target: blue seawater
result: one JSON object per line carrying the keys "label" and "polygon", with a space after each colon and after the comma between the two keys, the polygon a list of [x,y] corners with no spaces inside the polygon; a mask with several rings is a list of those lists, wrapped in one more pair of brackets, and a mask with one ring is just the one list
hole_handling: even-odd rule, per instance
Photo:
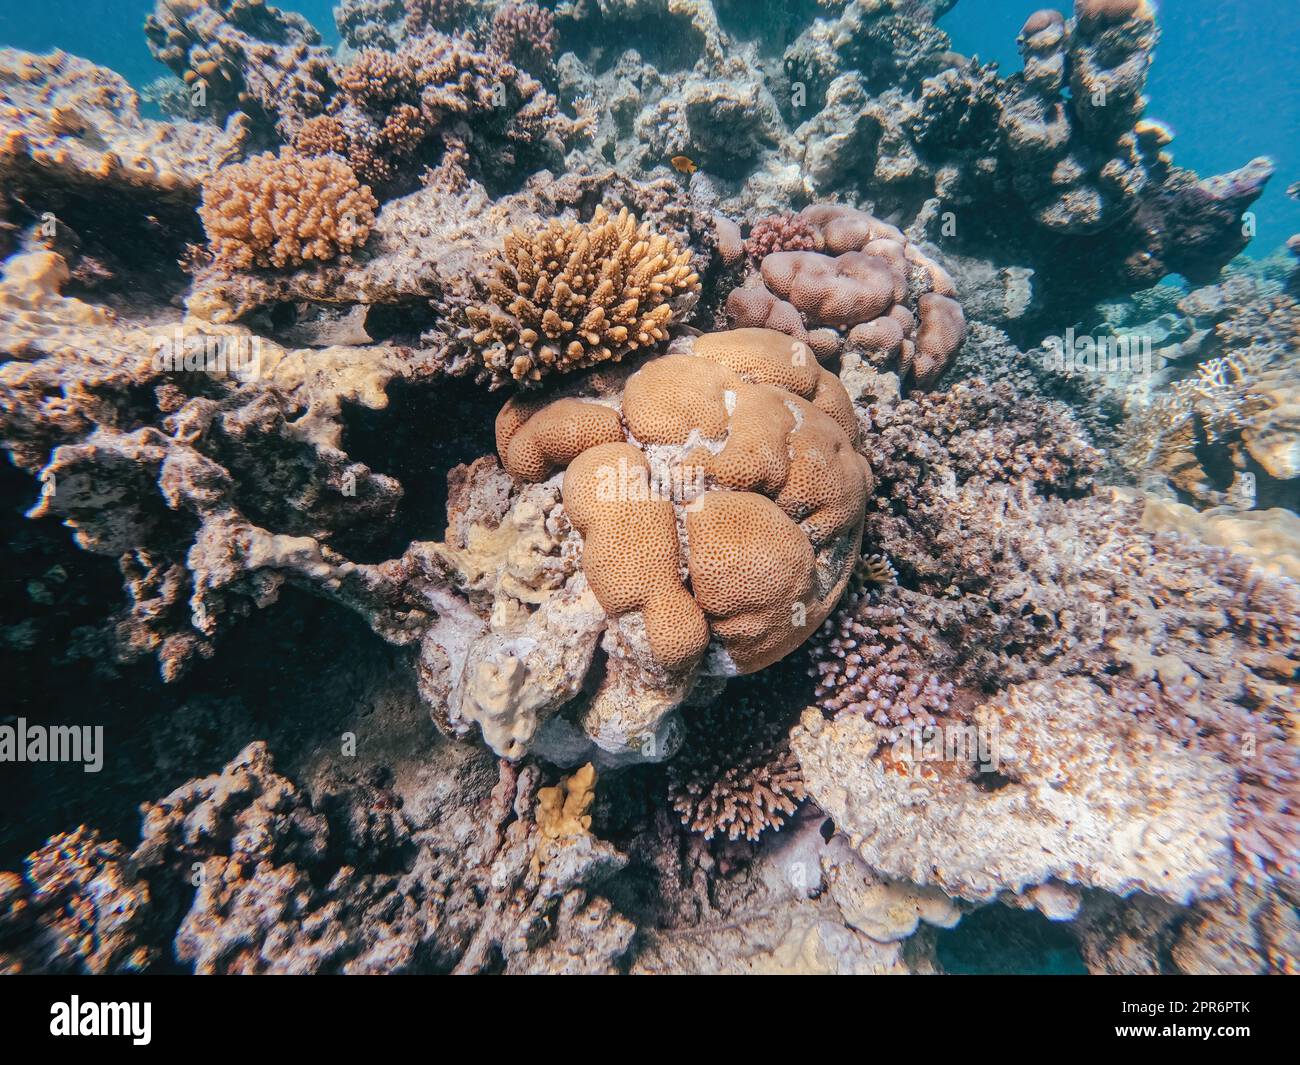
{"label": "blue seawater", "polygon": [[[1256,256],[1269,255],[1300,229],[1300,204],[1284,195],[1287,185],[1300,180],[1300,23],[1297,0],[1157,0],[1161,40],[1147,85],[1147,117],[1167,122],[1177,134],[1171,148],[1176,162],[1206,176],[1237,168],[1258,155],[1271,156],[1278,170],[1265,193],[1254,206],[1259,231],[1248,252]],[[962,0],[938,23],[951,37],[955,51],[997,62],[1004,75],[1022,67],[1015,40],[1028,15],[1040,5],[1022,0]],[[1055,5],[1068,14],[1072,4]]]}
{"label": "blue seawater", "polygon": [[[1269,255],[1300,229],[1300,204],[1285,195],[1286,186],[1300,179],[1300,27],[1296,0],[1159,0],[1162,39],[1148,85],[1148,116],[1168,123],[1178,134],[1173,146],[1176,161],[1206,176],[1233,169],[1262,154],[1273,158],[1279,169],[1268,190],[1255,206],[1259,234],[1248,251],[1255,256]],[[0,44],[39,51],[61,48],[113,68],[140,87],[166,71],[150,56],[140,27],[154,0],[0,0]],[[1032,0],[961,0],[939,24],[950,33],[956,51],[997,62],[1005,74],[1021,68],[1015,39],[1027,16],[1039,5]],[[335,0],[284,0],[277,6],[305,14],[331,45],[339,40],[332,14]],[[1058,5],[1068,13],[1069,2]]]}

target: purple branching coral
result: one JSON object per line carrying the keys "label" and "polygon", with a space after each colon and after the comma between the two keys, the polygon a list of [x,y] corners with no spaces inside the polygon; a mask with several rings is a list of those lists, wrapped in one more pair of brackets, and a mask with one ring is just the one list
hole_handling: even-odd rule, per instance
{"label": "purple branching coral", "polygon": [[536,74],[541,74],[551,66],[558,41],[554,12],[531,3],[508,3],[497,10],[493,18],[489,48],[513,63]]}
{"label": "purple branching coral", "polygon": [[[385,198],[414,189],[424,168],[434,166],[453,148],[461,164],[472,162],[482,173],[503,177],[519,164],[548,158],[562,149],[575,130],[575,123],[558,112],[555,99],[536,79],[494,49],[480,50],[469,38],[432,32],[406,38],[396,52],[373,48],[362,49],[337,74],[339,91],[326,114],[307,120],[294,132],[293,145],[303,155],[330,152],[344,156],[359,175]],[[473,138],[463,136],[466,124],[472,124]]]}
{"label": "purple branching coral", "polygon": [[447,31],[465,29],[471,13],[471,5],[468,0],[405,0],[408,33],[417,34],[430,29]]}
{"label": "purple branching coral", "polygon": [[922,647],[930,638],[926,633],[910,629],[904,608],[881,604],[875,596],[854,593],[837,614],[827,621],[812,642],[810,674],[817,679],[815,702],[828,716],[843,712],[865,714],[880,726],[929,726],[950,710],[955,685],[934,672]]}
{"label": "purple branching coral", "polygon": [[779,829],[805,798],[805,788],[788,741],[789,724],[776,719],[746,701],[739,705],[724,701],[696,712],[687,721],[687,738],[682,750],[668,765],[669,798],[683,825],[710,840],[720,834],[731,840],[757,840],[764,831]]}

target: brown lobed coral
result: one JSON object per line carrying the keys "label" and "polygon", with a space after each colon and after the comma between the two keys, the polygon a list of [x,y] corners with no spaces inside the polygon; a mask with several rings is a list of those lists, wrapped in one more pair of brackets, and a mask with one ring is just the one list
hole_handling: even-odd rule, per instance
{"label": "brown lobed coral", "polygon": [[628,354],[652,347],[668,338],[668,326],[695,302],[700,290],[699,276],[691,266],[691,254],[639,222],[623,208],[614,218],[600,206],[589,223],[555,221],[533,234],[516,230],[505,239],[503,254],[484,280],[488,302],[466,308],[469,328],[464,335],[480,357],[485,375],[495,386],[510,381],[534,384],[544,376],[622,359]]}
{"label": "brown lobed coral", "polygon": [[836,377],[816,364],[805,345],[773,330],[750,330],[711,334],[678,343],[673,353],[650,361],[626,381],[619,411],[606,400],[509,401],[497,419],[497,445],[506,469],[524,480],[541,481],[566,466],[562,490],[566,514],[583,537],[583,571],[603,609],[612,616],[640,615],[652,655],[662,669],[683,670],[697,663],[713,636],[724,649],[732,672],[753,672],[787,655],[821,624],[847,586],[857,557],[863,508],[873,479],[866,462],[852,449],[858,433],[851,403]]}
{"label": "brown lobed coral", "polygon": [[229,269],[296,266],[308,261],[327,261],[366,244],[379,205],[368,187],[362,186],[348,164],[332,156],[305,157],[285,148],[279,154],[265,153],[242,163],[222,168],[207,180],[200,212],[215,262]]}
{"label": "brown lobed coral", "polygon": [[429,29],[446,30],[463,28],[471,16],[471,0],[404,0],[406,12],[406,25],[409,33],[418,33]]}
{"label": "brown lobed coral", "polygon": [[[727,312],[738,326],[774,328],[808,343],[820,358],[830,358],[849,347],[863,354],[874,367],[896,369],[901,380],[921,390],[931,387],[948,367],[966,338],[966,322],[951,278],[940,265],[923,254],[900,230],[865,213],[835,204],[806,208],[795,221],[782,223],[781,235],[803,234],[798,240],[812,239],[823,251],[775,250],[762,257],[757,275],[728,295]],[[777,239],[763,230],[763,243]]]}

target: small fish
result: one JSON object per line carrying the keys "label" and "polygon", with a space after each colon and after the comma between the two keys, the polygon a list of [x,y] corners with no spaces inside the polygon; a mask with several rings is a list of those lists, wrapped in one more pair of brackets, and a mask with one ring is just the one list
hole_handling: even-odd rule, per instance
{"label": "small fish", "polygon": [[698,169],[697,164],[689,157],[682,155],[672,157],[671,162],[672,166],[681,173],[689,175],[695,173]]}

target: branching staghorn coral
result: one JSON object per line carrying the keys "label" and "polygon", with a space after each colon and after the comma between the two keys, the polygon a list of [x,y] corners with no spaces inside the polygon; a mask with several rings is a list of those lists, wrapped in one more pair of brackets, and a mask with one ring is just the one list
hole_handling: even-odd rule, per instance
{"label": "branching staghorn coral", "polygon": [[408,33],[416,34],[430,29],[446,31],[465,29],[472,14],[472,3],[468,0],[404,0]]}
{"label": "branching staghorn coral", "polygon": [[287,149],[276,155],[267,152],[248,161],[223,168],[206,181],[200,210],[214,261],[231,270],[294,266],[310,261],[327,261],[365,245],[379,206],[369,188],[360,184],[349,165],[331,156],[305,157]]}
{"label": "branching staghorn coral", "polygon": [[364,180],[375,185],[384,199],[416,188],[421,167],[435,164],[448,147],[467,148],[485,182],[506,181],[522,165],[553,159],[585,125],[558,113],[555,98],[532,76],[495,48],[482,49],[471,37],[427,31],[404,39],[395,51],[372,46],[360,50],[335,75],[339,88],[323,114],[296,125],[291,139],[298,150],[312,155],[329,151],[344,156]]}
{"label": "branching staghorn coral", "polygon": [[517,230],[505,239],[504,252],[484,282],[490,302],[466,308],[469,327],[465,337],[479,354],[485,375],[495,386],[508,382],[535,383],[547,374],[568,372],[607,361],[619,361],[634,352],[650,349],[669,338],[668,327],[692,305],[700,290],[699,276],[691,266],[691,253],[641,224],[624,209],[614,218],[600,206],[589,223],[555,221],[531,235]]}
{"label": "branching staghorn coral", "polygon": [[668,768],[668,799],[684,826],[710,840],[722,835],[734,842],[742,838],[754,843],[766,832],[780,830],[805,797],[805,790],[788,742],[789,723],[774,718],[763,708],[742,700],[737,703],[726,698],[686,716],[686,744]]}
{"label": "branching staghorn coral", "polygon": [[880,726],[931,726],[950,709],[954,684],[942,678],[926,645],[933,640],[928,632],[912,630],[903,607],[877,605],[870,597],[855,592],[810,642],[812,664],[809,672],[818,680],[814,701],[828,716],[843,712],[864,714]]}

